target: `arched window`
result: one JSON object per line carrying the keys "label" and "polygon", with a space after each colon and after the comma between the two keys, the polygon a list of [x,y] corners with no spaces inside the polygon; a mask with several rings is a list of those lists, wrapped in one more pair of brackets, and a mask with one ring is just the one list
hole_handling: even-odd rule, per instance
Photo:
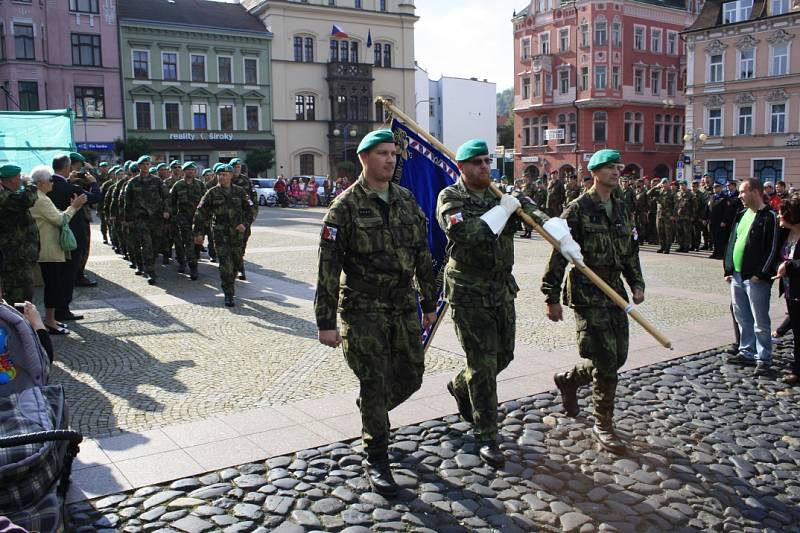
{"label": "arched window", "polygon": [[316,100],[314,95],[306,94],[297,94],[295,98],[296,120],[315,120],[315,104]]}
{"label": "arched window", "polygon": [[314,154],[310,153],[303,153],[299,155],[300,171],[300,175],[315,175],[315,158]]}
{"label": "arched window", "polygon": [[301,35],[293,37],[293,52],[295,62],[314,62],[314,51],[315,45],[313,37]]}

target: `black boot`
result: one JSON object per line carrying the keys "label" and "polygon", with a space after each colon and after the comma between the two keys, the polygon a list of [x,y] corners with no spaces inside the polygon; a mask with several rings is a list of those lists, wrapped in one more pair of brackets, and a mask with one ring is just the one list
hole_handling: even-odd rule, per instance
{"label": "black boot", "polygon": [[473,421],[473,417],[471,405],[468,399],[465,400],[456,395],[455,389],[452,382],[448,382],[447,387],[448,392],[452,395],[456,402],[459,413],[462,419],[470,423],[474,422]]}
{"label": "black boot", "polygon": [[597,377],[594,382],[594,415],[596,420],[592,432],[599,445],[604,449],[615,454],[623,454],[626,450],[625,444],[614,430],[613,419],[614,405],[617,383],[617,378],[603,378]]}
{"label": "black boot", "polygon": [[656,253],[662,254],[663,252],[664,254],[664,250],[663,248],[659,248]]}
{"label": "black boot", "polygon": [[578,385],[573,372],[565,372],[563,373],[558,373],[554,375],[554,381],[561,394],[563,404],[566,416],[575,417],[579,414],[579,410],[577,398],[577,393]]}
{"label": "black boot", "polygon": [[147,278],[148,284],[152,285],[156,285],[157,281],[156,273],[153,271],[147,273]]}
{"label": "black boot", "polygon": [[487,442],[481,443],[479,454],[481,458],[486,464],[495,468],[501,468],[505,463],[505,458],[496,441]]}
{"label": "black boot", "polygon": [[169,265],[171,262],[171,257],[166,254],[164,254],[163,257],[163,262],[162,260],[163,265]]}
{"label": "black boot", "polygon": [[190,279],[193,280],[197,280],[198,278],[198,267],[196,263],[194,263],[189,265],[190,271]]}
{"label": "black boot", "polygon": [[230,307],[234,307],[235,305],[234,298],[233,294],[230,294],[226,293],[224,297],[224,302],[225,306]]}
{"label": "black boot", "polygon": [[388,457],[382,457],[380,458],[367,458],[363,463],[365,474],[370,485],[375,492],[381,495],[390,497],[396,495],[399,489],[393,477],[389,462]]}
{"label": "black boot", "polygon": [[243,267],[240,270],[238,277],[239,280],[247,280],[246,275],[244,270]]}
{"label": "black boot", "polygon": [[180,274],[185,274],[186,272],[186,265],[184,262],[180,262],[178,266],[177,272]]}

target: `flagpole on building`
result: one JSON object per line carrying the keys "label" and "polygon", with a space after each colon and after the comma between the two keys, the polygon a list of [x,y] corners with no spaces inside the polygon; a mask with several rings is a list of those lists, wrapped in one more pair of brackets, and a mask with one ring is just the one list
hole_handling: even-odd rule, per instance
{"label": "flagpole on building", "polygon": [[[625,311],[662,345],[667,348],[672,348],[671,341],[657,329],[630,303],[623,298],[600,277],[587,266],[573,263],[574,267],[578,269],[609,297],[614,303]],[[379,96],[374,100],[379,103],[395,117],[402,121],[406,126],[413,130],[450,159],[455,161],[455,153],[423,129],[410,117],[399,109],[391,101]],[[521,207],[515,212],[523,221],[530,226],[557,250],[561,250],[558,242],[529,216]],[[499,190],[493,182],[489,188],[498,197],[502,197],[504,193]],[[431,331],[431,337],[436,330]]]}

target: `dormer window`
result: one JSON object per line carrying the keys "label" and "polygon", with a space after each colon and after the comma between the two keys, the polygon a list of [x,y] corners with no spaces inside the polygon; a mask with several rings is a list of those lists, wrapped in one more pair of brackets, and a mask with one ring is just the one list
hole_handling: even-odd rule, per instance
{"label": "dormer window", "polygon": [[753,0],[737,0],[735,1],[725,2],[723,5],[723,24],[727,24],[745,21],[749,19],[752,11]]}

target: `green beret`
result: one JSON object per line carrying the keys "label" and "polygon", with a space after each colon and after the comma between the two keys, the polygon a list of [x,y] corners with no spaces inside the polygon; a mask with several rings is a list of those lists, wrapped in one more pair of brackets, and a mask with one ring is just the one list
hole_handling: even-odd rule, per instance
{"label": "green beret", "polygon": [[217,172],[233,172],[234,170],[233,166],[229,164],[225,164],[221,163],[218,167]]}
{"label": "green beret", "polygon": [[665,177],[661,179],[660,182],[661,185],[665,185],[669,184],[669,179]]}
{"label": "green beret", "polygon": [[678,183],[680,185],[688,185],[687,180],[679,180]]}
{"label": "green beret", "polygon": [[157,170],[157,167],[155,166],[150,166],[148,169],[148,173],[154,174]]}
{"label": "green beret", "polygon": [[466,142],[459,147],[456,154],[456,162],[462,162],[468,160],[476,156],[485,155],[489,155],[489,150],[486,141],[479,139],[473,139]]}
{"label": "green beret", "polygon": [[169,163],[169,167],[180,166],[181,166],[181,162],[178,160],[174,160]]}
{"label": "green beret", "polygon": [[72,152],[68,155],[73,162],[77,161],[81,162],[85,162],[86,160],[84,156],[77,152]]}
{"label": "green beret", "polygon": [[136,162],[132,162],[129,167],[129,172],[133,173],[139,171],[139,166]]}
{"label": "green beret", "polygon": [[241,159],[237,158],[234,158],[230,160],[228,164],[231,166],[240,165],[242,164]]}
{"label": "green beret", "polygon": [[22,169],[17,164],[5,164],[0,167],[0,179],[6,179],[13,178],[21,174]]}
{"label": "green beret", "polygon": [[370,150],[377,145],[383,143],[394,143],[394,135],[390,129],[380,129],[371,132],[364,136],[357,148],[357,153],[359,153]]}
{"label": "green beret", "polygon": [[609,149],[603,149],[594,153],[590,159],[587,167],[590,171],[603,166],[609,163],[621,163],[621,158],[619,153],[617,150]]}
{"label": "green beret", "polygon": [[109,168],[109,173],[112,173],[119,169],[119,165],[115,165]]}
{"label": "green beret", "polygon": [[202,174],[203,176],[207,174],[215,172],[210,168],[207,168],[203,170]]}
{"label": "green beret", "polygon": [[151,157],[148,155],[143,155],[136,161],[138,165],[139,164],[145,163],[151,161]]}
{"label": "green beret", "polygon": [[168,168],[165,163],[162,162],[155,166],[156,171],[157,170],[159,170],[162,168]]}
{"label": "green beret", "polygon": [[110,165],[106,162],[102,162],[97,166],[100,168],[108,167]]}
{"label": "green beret", "polygon": [[133,163],[130,161],[125,161],[122,167],[123,170],[128,171],[130,166]]}
{"label": "green beret", "polygon": [[[187,170],[185,169],[192,168],[197,169],[197,164],[193,161],[187,161],[181,166],[182,170]],[[210,170],[208,169],[207,169],[205,170]]]}

